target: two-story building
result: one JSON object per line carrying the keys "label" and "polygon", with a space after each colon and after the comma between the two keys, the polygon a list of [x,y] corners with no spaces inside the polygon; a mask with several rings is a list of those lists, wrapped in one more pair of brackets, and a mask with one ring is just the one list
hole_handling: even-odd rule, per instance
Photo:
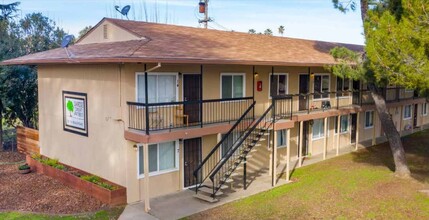
{"label": "two-story building", "polygon": [[[324,68],[336,62],[328,51],[337,46],[344,46],[359,52],[363,50],[363,46],[212,30],[160,24],[104,18],[74,45],[25,56],[3,62],[2,65],[37,65],[39,89],[39,125],[41,154],[94,174],[126,187],[128,203],[179,191],[196,186],[203,193],[200,198],[205,199],[218,193],[234,179],[235,173],[267,171],[263,174],[277,176],[279,165],[286,164],[287,179],[294,160],[300,166],[304,158],[321,155],[325,158],[330,151],[336,154],[344,147],[372,146],[383,133],[370,95],[364,83],[337,77]],[[398,130],[405,135],[429,122],[426,99],[416,97],[413,91],[393,87],[384,89],[387,104]]]}

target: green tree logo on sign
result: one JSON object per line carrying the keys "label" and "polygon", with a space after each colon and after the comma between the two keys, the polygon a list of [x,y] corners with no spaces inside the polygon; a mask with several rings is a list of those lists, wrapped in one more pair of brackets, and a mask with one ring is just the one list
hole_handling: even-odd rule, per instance
{"label": "green tree logo on sign", "polygon": [[66,105],[68,111],[70,112],[70,117],[72,117],[72,114],[71,113],[74,112],[74,106],[73,102],[69,100]]}

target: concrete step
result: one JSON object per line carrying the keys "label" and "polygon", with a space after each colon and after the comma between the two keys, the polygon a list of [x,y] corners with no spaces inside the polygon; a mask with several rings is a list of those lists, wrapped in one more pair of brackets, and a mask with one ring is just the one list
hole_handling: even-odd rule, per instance
{"label": "concrete step", "polygon": [[[212,195],[213,191],[211,188],[206,187],[202,187],[197,190],[200,192],[201,192],[205,193],[209,195]],[[221,190],[219,190],[216,192],[216,196],[220,196],[224,194]]]}
{"label": "concrete step", "polygon": [[201,200],[211,203],[214,203],[219,201],[219,200],[210,196],[198,193],[199,194],[194,194],[193,197],[194,197]]}
{"label": "concrete step", "polygon": [[224,181],[220,181],[220,184],[229,183],[235,182],[234,181],[234,180],[230,178],[229,178]]}

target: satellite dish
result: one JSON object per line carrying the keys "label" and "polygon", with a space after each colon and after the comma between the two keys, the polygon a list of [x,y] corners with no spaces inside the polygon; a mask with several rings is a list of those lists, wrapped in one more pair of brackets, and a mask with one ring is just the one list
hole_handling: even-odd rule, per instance
{"label": "satellite dish", "polygon": [[63,39],[61,45],[62,48],[67,48],[73,39],[73,35],[66,35]]}
{"label": "satellite dish", "polygon": [[115,9],[129,20],[128,18],[128,14],[130,10],[131,6],[129,5],[124,6],[120,11],[119,9],[120,7],[119,6],[115,6]]}

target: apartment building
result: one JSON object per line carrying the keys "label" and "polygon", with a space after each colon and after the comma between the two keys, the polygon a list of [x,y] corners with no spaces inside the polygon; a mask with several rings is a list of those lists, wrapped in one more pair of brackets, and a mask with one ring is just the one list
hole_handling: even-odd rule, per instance
{"label": "apartment building", "polygon": [[[324,68],[335,62],[328,51],[336,46],[344,46],[359,52],[363,50],[363,46],[231,32],[104,18],[74,45],[67,48],[60,48],[5,61],[2,65],[37,65],[39,89],[39,125],[41,154],[94,174],[126,187],[128,202],[134,202],[196,187],[197,197],[211,202],[233,181],[238,172],[243,179],[248,174],[264,171],[265,175],[277,176],[279,164],[285,164],[288,179],[294,160],[300,166],[305,158],[339,152],[344,147],[359,148],[373,145],[384,135],[370,94],[364,83],[337,77]],[[427,100],[416,96],[413,91],[394,87],[383,89],[387,104],[398,130],[403,134],[411,133],[429,122]]]}

